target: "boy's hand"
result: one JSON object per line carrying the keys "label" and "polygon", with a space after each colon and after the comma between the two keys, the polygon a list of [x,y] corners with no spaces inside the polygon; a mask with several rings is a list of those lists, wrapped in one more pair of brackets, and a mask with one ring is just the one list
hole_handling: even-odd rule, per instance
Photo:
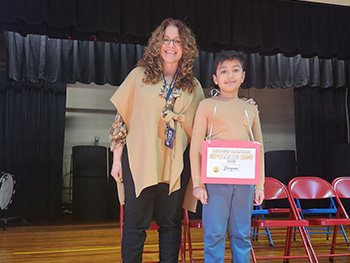
{"label": "boy's hand", "polygon": [[208,194],[207,196],[207,191],[205,187],[197,187],[193,189],[193,195],[198,199],[196,200],[202,201],[200,202],[204,205],[207,204]]}
{"label": "boy's hand", "polygon": [[256,206],[261,205],[264,199],[264,191],[262,190],[256,189],[254,195],[254,205]]}

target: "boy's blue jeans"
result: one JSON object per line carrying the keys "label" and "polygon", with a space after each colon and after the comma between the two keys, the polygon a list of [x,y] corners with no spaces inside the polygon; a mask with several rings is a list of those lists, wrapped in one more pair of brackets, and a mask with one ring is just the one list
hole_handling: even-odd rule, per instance
{"label": "boy's blue jeans", "polygon": [[234,263],[249,263],[251,246],[250,237],[251,218],[252,214],[254,197],[254,185],[231,185],[207,184],[208,198],[208,204],[203,206],[203,214],[202,219],[204,227],[204,250],[205,262],[209,263],[224,262],[225,251],[226,231],[231,244],[232,259]]}

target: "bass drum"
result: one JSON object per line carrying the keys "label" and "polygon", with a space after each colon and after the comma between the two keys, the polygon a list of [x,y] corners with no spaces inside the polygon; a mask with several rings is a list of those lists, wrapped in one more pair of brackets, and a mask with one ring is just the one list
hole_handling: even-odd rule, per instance
{"label": "bass drum", "polygon": [[15,184],[14,176],[11,174],[3,172],[1,172],[0,175],[0,210],[6,210],[11,203],[12,202],[12,198],[15,192],[14,186]]}

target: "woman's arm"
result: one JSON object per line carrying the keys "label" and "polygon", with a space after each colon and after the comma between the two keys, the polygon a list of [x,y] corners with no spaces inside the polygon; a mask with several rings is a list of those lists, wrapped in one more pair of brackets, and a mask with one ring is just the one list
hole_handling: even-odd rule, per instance
{"label": "woman's arm", "polygon": [[120,183],[122,182],[122,171],[121,158],[124,146],[126,141],[126,137],[127,133],[125,124],[123,119],[121,115],[117,112],[115,119],[110,130],[109,138],[111,142],[111,150],[113,153],[113,162],[112,167],[111,174],[116,181]]}
{"label": "woman's arm", "polygon": [[119,145],[115,147],[114,146],[113,155],[113,161],[111,173],[112,177],[116,180],[116,182],[122,183],[123,182],[122,169],[121,158],[124,146],[125,145]]}

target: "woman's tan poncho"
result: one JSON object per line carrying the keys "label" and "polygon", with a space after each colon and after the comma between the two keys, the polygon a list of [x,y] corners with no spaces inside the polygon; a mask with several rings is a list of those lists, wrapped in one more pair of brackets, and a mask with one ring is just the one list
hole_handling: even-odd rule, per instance
{"label": "woman's tan poncho", "polygon": [[[144,188],[163,182],[169,184],[169,194],[180,189],[180,176],[183,169],[183,154],[191,138],[193,121],[195,113],[199,103],[204,97],[202,87],[198,81],[194,91],[190,94],[186,91],[181,91],[181,96],[177,98],[174,107],[173,112],[168,112],[167,116],[162,116],[162,111],[165,105],[165,100],[159,93],[162,86],[162,82],[155,84],[146,84],[142,82],[144,75],[144,69],[140,67],[133,69],[121,85],[110,99],[121,115],[126,125],[127,133],[126,142],[128,150],[128,155],[130,167],[135,185],[136,196],[139,196]],[[165,123],[170,120],[170,126],[176,129],[174,145],[173,149],[170,149],[164,145],[165,135]],[[196,206],[197,201],[192,194],[192,182],[190,182],[185,195],[184,208],[194,211]],[[118,191],[120,203],[124,204],[124,196],[123,185],[118,183]]]}

